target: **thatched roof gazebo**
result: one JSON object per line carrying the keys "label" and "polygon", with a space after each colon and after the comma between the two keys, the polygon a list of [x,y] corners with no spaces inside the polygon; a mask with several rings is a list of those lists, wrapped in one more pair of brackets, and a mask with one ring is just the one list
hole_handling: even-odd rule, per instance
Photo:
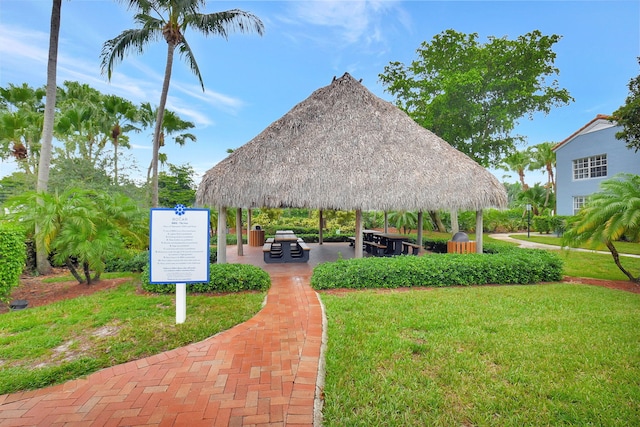
{"label": "thatched roof gazebo", "polygon": [[473,210],[481,212],[484,207],[506,207],[507,197],[503,185],[490,173],[471,159],[428,130],[418,125],[402,110],[374,95],[346,72],[342,77],[333,80],[330,85],[317,90],[254,138],[205,173],[196,195],[197,204],[225,208],[295,207],[319,209],[357,210],[356,237],[361,236],[359,214],[365,210],[403,210],[414,211],[443,210]]}

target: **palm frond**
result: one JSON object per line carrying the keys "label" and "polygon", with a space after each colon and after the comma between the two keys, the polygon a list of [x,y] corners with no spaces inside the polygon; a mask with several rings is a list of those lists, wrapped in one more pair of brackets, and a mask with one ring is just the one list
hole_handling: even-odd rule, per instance
{"label": "palm frond", "polygon": [[101,74],[107,74],[108,79],[111,79],[113,69],[116,64],[121,62],[125,56],[131,52],[142,54],[145,46],[151,42],[161,40],[162,32],[161,22],[157,19],[146,16],[137,15],[136,20],[144,24],[142,28],[125,30],[119,35],[114,38],[107,41],[103,46],[100,57],[101,59]]}
{"label": "palm frond", "polygon": [[264,30],[264,26],[261,20],[256,16],[251,13],[237,9],[227,11],[204,14],[199,13],[191,15],[185,17],[185,26],[194,28],[206,35],[219,35],[227,39],[229,31],[237,31],[241,33],[255,32],[262,37]]}
{"label": "palm frond", "polygon": [[184,58],[187,62],[191,70],[197,77],[201,85],[202,89],[204,93],[205,88],[202,76],[197,63],[195,56],[192,51],[185,37],[183,37],[182,42],[178,46],[178,48],[181,58]]}

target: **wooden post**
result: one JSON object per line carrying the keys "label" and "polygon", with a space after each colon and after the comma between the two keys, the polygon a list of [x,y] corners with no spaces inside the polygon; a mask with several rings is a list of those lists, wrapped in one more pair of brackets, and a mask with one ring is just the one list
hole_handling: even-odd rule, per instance
{"label": "wooden post", "polygon": [[219,207],[218,216],[217,244],[217,263],[222,264],[226,264],[226,238],[227,232],[226,211],[226,207]]}
{"label": "wooden post", "polygon": [[358,209],[355,213],[356,215],[355,222],[356,220],[355,233],[355,258],[363,258],[363,238],[362,215],[362,211]]}
{"label": "wooden post", "polygon": [[482,254],[483,252],[483,211],[479,209],[476,213],[476,252]]}
{"label": "wooden post", "polygon": [[322,245],[323,243],[323,211],[321,208],[319,211],[319,245]]}
{"label": "wooden post", "polygon": [[418,216],[417,223],[418,221],[417,239],[417,243],[422,249],[423,245],[423,211],[418,211]]}
{"label": "wooden post", "polygon": [[384,233],[388,233],[388,212],[386,211],[384,211]]}
{"label": "wooden post", "polygon": [[243,256],[243,241],[242,237],[243,235],[242,208],[237,208],[236,215],[236,226],[237,248],[237,256]]}

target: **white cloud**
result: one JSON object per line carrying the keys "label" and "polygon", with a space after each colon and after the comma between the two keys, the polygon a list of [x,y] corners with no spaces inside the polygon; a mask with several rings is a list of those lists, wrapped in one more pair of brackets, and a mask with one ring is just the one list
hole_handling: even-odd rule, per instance
{"label": "white cloud", "polygon": [[[367,45],[384,42],[384,35],[381,30],[381,21],[387,19],[389,11],[398,9],[397,1],[389,0],[385,1],[375,0],[322,0],[320,1],[307,1],[291,3],[292,22],[302,22],[316,26],[332,28],[339,38],[339,42],[348,44],[363,43]],[[406,14],[400,12],[400,20],[404,25],[408,24]]]}

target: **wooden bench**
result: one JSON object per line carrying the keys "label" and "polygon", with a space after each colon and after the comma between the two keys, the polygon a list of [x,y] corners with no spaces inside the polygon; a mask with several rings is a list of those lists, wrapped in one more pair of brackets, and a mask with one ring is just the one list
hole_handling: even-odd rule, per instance
{"label": "wooden bench", "polygon": [[349,242],[349,246],[354,247],[355,247],[355,245],[356,237],[354,236],[349,236],[348,238]]}
{"label": "wooden bench", "polygon": [[402,252],[405,256],[409,254],[409,248],[411,248],[413,256],[414,255],[418,255],[421,248],[421,246],[420,245],[404,241],[402,243],[403,247],[402,248]]}
{"label": "wooden bench", "polygon": [[375,256],[383,256],[386,254],[384,253],[387,248],[386,246],[379,243],[377,243],[369,241],[364,241],[366,242],[362,242],[367,246],[367,252],[368,252]]}

